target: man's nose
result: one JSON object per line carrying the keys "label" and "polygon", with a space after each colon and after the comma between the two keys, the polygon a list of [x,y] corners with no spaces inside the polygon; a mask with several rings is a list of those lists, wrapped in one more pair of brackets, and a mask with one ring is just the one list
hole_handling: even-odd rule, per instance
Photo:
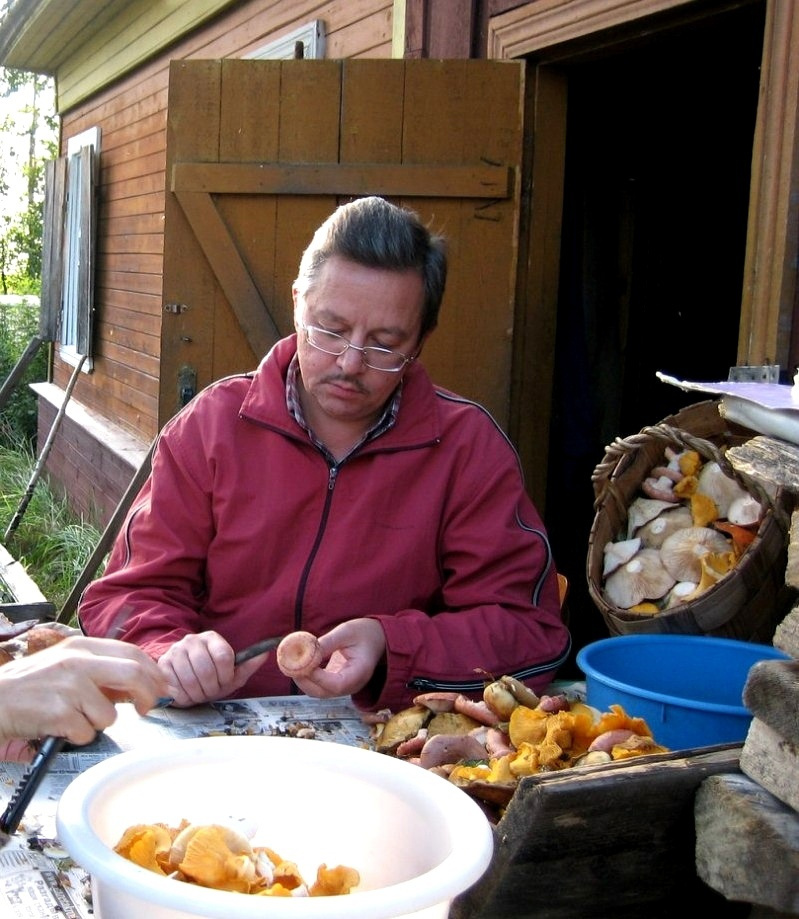
{"label": "man's nose", "polygon": [[359,347],[349,344],[348,348],[338,358],[339,365],[343,370],[351,372],[356,372],[360,370],[365,366],[363,360],[363,352]]}

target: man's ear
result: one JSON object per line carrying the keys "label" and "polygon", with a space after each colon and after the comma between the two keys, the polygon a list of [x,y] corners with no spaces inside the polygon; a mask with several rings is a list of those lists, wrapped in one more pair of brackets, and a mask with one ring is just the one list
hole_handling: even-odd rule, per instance
{"label": "man's ear", "polygon": [[293,315],[293,320],[296,331],[300,332],[300,318],[299,314],[300,310],[300,296],[296,285],[292,285]]}

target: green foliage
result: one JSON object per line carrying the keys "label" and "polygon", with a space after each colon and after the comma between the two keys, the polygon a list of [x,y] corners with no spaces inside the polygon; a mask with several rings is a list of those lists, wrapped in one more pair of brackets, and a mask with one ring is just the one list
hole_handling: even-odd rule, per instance
{"label": "green foliage", "polygon": [[5,205],[0,216],[0,293],[26,293],[39,287],[42,268],[43,213],[45,192],[45,163],[57,155],[58,120],[54,110],[53,80],[37,74],[0,67],[0,98],[17,102],[16,109],[0,122],[0,135],[6,139],[0,157],[0,197]]}
{"label": "green foliage", "polygon": [[[37,424],[37,399],[29,384],[46,380],[48,356],[46,347],[41,344],[13,389],[5,406],[0,412],[0,444],[14,444],[25,442],[32,447],[36,444]],[[0,297],[0,381],[6,381],[39,328],[39,303],[36,297]]]}
{"label": "green foliage", "polygon": [[[59,609],[64,603],[101,537],[100,530],[73,514],[65,499],[58,497],[50,488],[44,476],[36,484],[29,502],[16,528],[5,542],[6,547],[22,565],[47,599]],[[35,453],[25,441],[0,446],[0,523],[5,533],[26,493],[36,462]]]}

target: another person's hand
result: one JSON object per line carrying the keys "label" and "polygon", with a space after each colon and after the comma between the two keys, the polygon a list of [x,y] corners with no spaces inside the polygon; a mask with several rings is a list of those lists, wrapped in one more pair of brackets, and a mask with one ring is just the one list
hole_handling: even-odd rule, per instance
{"label": "another person's hand", "polygon": [[77,636],[67,638],[51,647],[0,665],[0,739],[41,737],[49,735],[60,736],[79,746],[91,742],[97,733],[112,724],[116,717],[115,701],[131,700],[140,714],[145,714],[170,689],[155,663],[142,649],[118,640]]}
{"label": "another person's hand", "polygon": [[293,677],[296,685],[304,693],[315,698],[326,698],[350,695],[357,692],[367,684],[385,653],[385,637],[382,626],[375,619],[363,618],[344,622],[318,638],[326,663],[304,676]]}
{"label": "another person's hand", "polygon": [[176,707],[188,707],[229,697],[245,684],[252,675],[264,662],[266,652],[238,666],[234,665],[234,650],[228,642],[215,631],[188,634],[174,644],[159,658],[158,666],[170,685],[169,695]]}

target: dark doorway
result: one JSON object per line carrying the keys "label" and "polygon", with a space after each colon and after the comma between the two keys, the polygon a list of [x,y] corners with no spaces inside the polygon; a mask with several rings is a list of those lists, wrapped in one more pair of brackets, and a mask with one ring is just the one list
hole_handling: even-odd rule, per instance
{"label": "dark doorway", "polygon": [[569,611],[575,649],[609,633],[587,593],[585,571],[588,536],[593,518],[592,470],[604,457],[604,447],[617,436],[625,437],[697,400],[695,396],[658,381],[656,370],[689,380],[723,380],[737,360],[737,353],[751,163],[766,4],[758,2],[719,14],[700,24],[653,31],[611,55],[568,66],[568,121],[555,377],[546,509],[548,525],[558,566],[570,581]]}

